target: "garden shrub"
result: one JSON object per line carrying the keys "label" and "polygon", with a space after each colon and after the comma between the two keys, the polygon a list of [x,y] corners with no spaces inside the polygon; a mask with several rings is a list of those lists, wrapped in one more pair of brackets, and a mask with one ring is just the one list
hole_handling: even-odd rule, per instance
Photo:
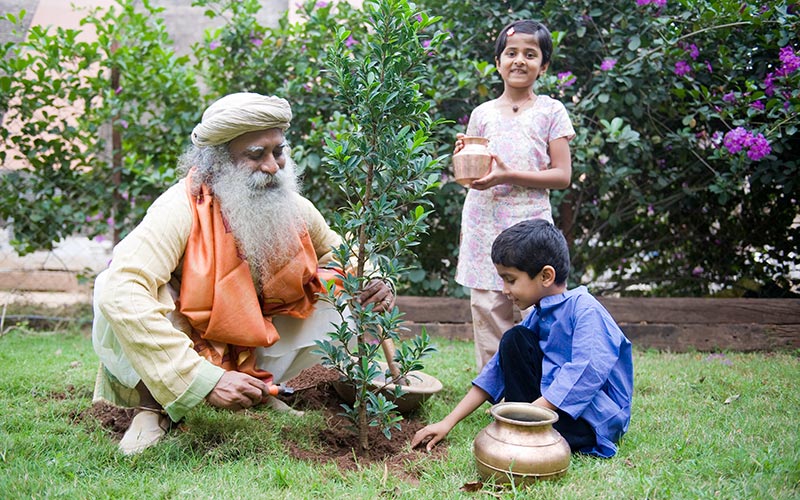
{"label": "garden shrub", "polygon": [[[790,270],[798,266],[798,121],[800,82],[797,3],[718,0],[628,0],[559,2],[419,0],[416,7],[442,19],[432,26],[451,35],[427,57],[431,76],[419,86],[430,103],[431,119],[446,122],[431,131],[435,154],[447,165],[455,133],[464,130],[470,110],[503,90],[492,61],[493,42],[499,29],[513,19],[539,18],[552,30],[556,45],[551,67],[535,89],[565,102],[578,134],[572,142],[573,187],[551,193],[555,219],[572,243],[572,284],[586,283],[597,293],[700,296],[713,293],[784,296],[799,283]],[[305,192],[327,215],[344,202],[336,187],[329,184],[322,159],[325,139],[341,135],[349,112],[336,101],[337,90],[322,64],[339,25],[352,31],[348,44],[356,44],[367,28],[364,12],[345,3],[310,1],[300,7],[301,22],[290,24],[285,15],[274,28],[263,27],[255,18],[260,2],[195,0],[194,5],[228,21],[194,48],[195,64],[145,51],[136,61],[180,80],[197,72],[207,90],[199,100],[193,83],[180,85],[192,96],[170,106],[179,112],[166,134],[168,148],[150,153],[145,149],[165,139],[165,130],[147,131],[145,110],[161,102],[156,86],[150,84],[151,99],[131,100],[142,134],[125,152],[132,173],[132,163],[145,167],[132,174],[122,168],[125,190],[133,194],[137,208],[158,185],[173,181],[169,169],[203,103],[232,91],[249,90],[286,96],[295,114],[289,134],[294,157],[303,171]],[[12,219],[18,248],[31,251],[75,230],[110,206],[107,184],[98,174],[72,173],[62,168],[57,172],[3,183],[0,215]],[[465,290],[453,282],[464,189],[444,175],[429,218],[429,233],[415,251],[420,268],[406,273],[402,293],[465,296]],[[67,138],[58,151],[29,139],[23,150],[42,173],[58,162],[46,159],[105,150],[93,141],[94,129],[62,127],[53,131]],[[58,44],[51,43],[46,65],[62,60],[107,67],[114,54],[94,52],[64,36]],[[5,59],[0,70],[0,109],[16,112],[17,75],[35,62],[21,54]],[[46,76],[35,92],[89,103],[88,97],[102,94]],[[20,191],[26,197],[25,210],[36,223],[29,225],[14,216]],[[164,39],[131,38],[128,44],[163,47]],[[40,123],[24,130],[31,137],[53,128]],[[95,158],[80,164],[97,170],[108,163]],[[61,228],[35,238],[35,225]],[[154,81],[157,74],[138,70],[142,84]],[[125,215],[114,222],[127,228],[135,219]],[[96,129],[113,113],[89,120]],[[37,194],[53,201],[48,204],[34,203]],[[78,183],[91,197],[72,192]],[[6,45],[4,55],[22,47]],[[158,24],[155,11],[147,22]]]}
{"label": "garden shrub", "polygon": [[[176,179],[175,164],[199,115],[200,93],[188,57],[176,56],[158,10],[145,1],[135,9],[136,2],[120,0],[107,11],[91,10],[80,24],[97,32],[97,41],[81,41],[80,30],[32,26],[25,41],[0,45],[0,110],[4,110],[6,123],[15,124],[1,129],[0,162],[21,161],[29,168],[6,171],[0,178],[0,213],[13,228],[12,244],[22,253],[51,248],[60,240],[76,233],[92,237],[110,233],[119,239],[137,223],[155,197]],[[7,18],[13,22],[20,20],[13,14]]]}
{"label": "garden shrub", "polygon": [[[375,425],[389,438],[401,418],[394,403],[404,394],[401,386],[415,385],[410,372],[422,369],[421,359],[434,351],[425,332],[410,341],[400,343],[404,314],[395,306],[381,312],[375,311],[372,304],[364,306],[352,300],[375,279],[396,281],[407,259],[426,231],[430,195],[438,188],[440,164],[430,153],[430,131],[438,125],[428,114],[430,104],[421,91],[422,84],[429,79],[426,48],[438,46],[445,34],[426,29],[436,20],[412,9],[406,0],[383,0],[363,3],[370,29],[366,32],[354,33],[343,26],[339,27],[325,61],[325,69],[337,92],[335,101],[348,111],[340,134],[326,139],[324,165],[329,178],[344,198],[344,203],[331,214],[332,227],[343,241],[334,251],[337,262],[353,264],[347,271],[339,291],[330,286],[324,299],[334,306],[341,319],[340,326],[329,334],[332,341],[317,341],[323,365],[334,368],[354,390],[355,400],[352,406],[344,405],[344,413],[357,427],[362,449],[369,448],[368,428]],[[388,383],[397,384],[391,398],[375,388]],[[383,371],[377,361],[381,347],[391,367]]]}

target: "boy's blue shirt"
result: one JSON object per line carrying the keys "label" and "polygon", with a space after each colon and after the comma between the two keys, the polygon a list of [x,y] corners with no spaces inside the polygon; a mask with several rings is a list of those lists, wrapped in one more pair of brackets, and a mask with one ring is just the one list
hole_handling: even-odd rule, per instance
{"label": "boy's blue shirt", "polygon": [[[544,398],[576,419],[582,417],[591,425],[597,435],[597,445],[592,448],[579,451],[603,457],[612,457],[617,451],[616,444],[629,427],[633,385],[633,368],[631,344],[608,312],[588,291],[584,286],[556,295],[544,297],[521,324],[537,334],[544,357],[543,361],[541,391]],[[504,380],[497,353],[474,380],[473,384],[487,392],[492,403],[498,403],[504,396]]]}

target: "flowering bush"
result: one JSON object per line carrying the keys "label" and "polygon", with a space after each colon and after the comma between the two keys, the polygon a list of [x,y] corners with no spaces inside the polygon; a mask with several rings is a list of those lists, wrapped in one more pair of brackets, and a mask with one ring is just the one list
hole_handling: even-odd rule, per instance
{"label": "flowering bush", "polygon": [[[571,143],[574,176],[571,189],[551,193],[556,219],[572,243],[573,284],[586,282],[597,292],[672,295],[705,295],[721,289],[734,294],[781,295],[798,283],[789,271],[800,262],[798,254],[798,130],[800,106],[800,56],[798,4],[784,0],[764,3],[751,0],[647,0],[505,1],[417,0],[418,8],[443,19],[429,28],[449,32],[448,40],[426,53],[431,76],[418,84],[430,106],[431,120],[449,120],[431,132],[436,154],[445,161],[457,132],[463,132],[471,111],[480,103],[499,95],[503,87],[494,69],[493,42],[500,28],[515,18],[542,19],[552,31],[556,48],[549,70],[537,85],[537,92],[552,95],[568,105],[578,135]],[[104,90],[107,102],[127,103],[136,119],[127,121],[138,133],[125,149],[129,191],[139,204],[139,194],[172,180],[168,166],[180,141],[177,135],[207,102],[226,92],[248,90],[284,95],[291,101],[295,115],[290,133],[294,157],[304,172],[305,193],[328,214],[344,203],[337,186],[331,186],[321,160],[325,139],[340,136],[350,111],[335,99],[337,91],[322,65],[338,26],[346,26],[352,33],[344,42],[349,48],[365,42],[366,14],[344,2],[306,1],[300,8],[301,23],[290,24],[285,16],[272,29],[259,24],[254,15],[261,7],[257,0],[194,0],[193,5],[227,21],[195,48],[196,68],[190,68],[187,61],[160,58],[147,37],[127,36],[124,65],[148,67],[125,74],[142,90],[150,80],[169,87],[145,100],[127,84]],[[453,282],[464,190],[446,174],[434,196],[428,237],[417,246],[416,259],[421,269],[407,272],[400,290],[406,293],[463,296],[465,291]],[[44,160],[37,185],[26,188],[31,225],[14,228],[20,245],[30,250],[94,217],[107,199],[107,185],[82,176],[82,188],[96,195],[97,203],[67,196],[74,173],[62,170],[49,174]],[[164,96],[176,100],[177,119],[148,131],[141,117]],[[0,109],[9,110],[8,89],[37,83],[29,77],[15,77],[15,59],[6,57],[0,76]],[[4,183],[0,215],[10,217],[17,213],[18,183]],[[98,59],[65,40],[51,52],[89,64]],[[193,84],[171,86],[170,81],[180,81],[194,69],[201,75],[208,93],[200,100]],[[70,85],[45,86],[42,94],[63,95]],[[33,203],[38,193],[53,193],[49,203]],[[145,154],[164,137],[168,138],[164,148]],[[30,154],[35,159],[42,149],[31,143]],[[132,217],[116,223],[126,227]],[[192,101],[194,113],[183,106]],[[129,7],[134,0],[118,0]],[[71,152],[87,151],[75,145]]]}
{"label": "flowering bush", "polygon": [[[458,2],[430,2],[430,13],[442,15],[452,35],[452,62],[445,48],[435,64],[474,69],[469,76],[449,83],[452,89],[471,88],[472,92],[459,94],[457,112],[441,85],[434,85],[437,110],[454,122],[480,102],[499,95],[502,88],[494,73],[479,65],[492,62],[492,44],[498,29],[510,20],[528,17],[543,20],[553,33],[556,49],[548,72],[537,85],[537,92],[549,94],[567,104],[578,134],[571,144],[574,172],[572,189],[553,192],[551,198],[557,212],[556,219],[572,243],[573,284],[585,283],[600,293],[675,295],[705,295],[723,289],[732,294],[782,295],[799,283],[788,271],[798,264],[798,138],[800,84],[797,5],[787,2],[698,1],[622,0],[603,2],[585,0],[576,2],[545,1],[532,10],[528,2],[491,3],[503,12],[485,17],[488,1],[468,6]],[[441,218],[449,234],[456,234],[454,219]],[[456,207],[460,200],[452,197],[443,206]],[[443,153],[451,144],[452,136],[443,138]],[[455,70],[438,69],[445,80]]]}
{"label": "flowering bush", "polygon": [[[564,32],[552,63],[558,71],[569,70],[577,79],[569,88],[552,84],[548,89],[568,104],[579,134],[572,144],[575,177],[571,191],[555,194],[554,200],[562,200],[561,225],[573,239],[574,280],[586,282],[600,291],[700,296],[723,289],[735,294],[782,295],[798,283],[788,270],[798,263],[798,193],[797,128],[800,121],[800,75],[798,57],[798,5],[785,2],[762,3],[733,1],[659,2],[613,1],[602,6],[592,1],[564,4],[546,1],[539,14],[553,30]],[[623,133],[626,127],[637,135]]]}

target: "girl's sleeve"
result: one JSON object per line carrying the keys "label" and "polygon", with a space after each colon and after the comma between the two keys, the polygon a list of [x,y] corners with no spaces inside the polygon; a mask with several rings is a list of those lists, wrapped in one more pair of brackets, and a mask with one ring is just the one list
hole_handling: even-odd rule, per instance
{"label": "girl's sleeve", "polygon": [[471,136],[484,136],[484,129],[485,129],[482,117],[483,117],[482,108],[479,106],[474,109],[471,113],[466,132],[466,135]]}
{"label": "girl's sleeve", "polygon": [[566,138],[569,142],[576,136],[575,131],[568,113],[564,105],[559,101],[554,101],[554,108],[551,114],[550,135],[548,142],[561,138]]}

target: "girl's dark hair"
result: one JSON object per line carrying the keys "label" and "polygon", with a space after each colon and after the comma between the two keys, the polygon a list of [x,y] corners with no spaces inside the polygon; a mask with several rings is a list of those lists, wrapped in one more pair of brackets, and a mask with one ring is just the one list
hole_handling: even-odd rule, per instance
{"label": "girl's dark hair", "polygon": [[499,60],[507,44],[508,35],[507,33],[510,28],[514,27],[514,33],[523,33],[536,36],[539,47],[542,53],[542,66],[548,64],[551,59],[553,48],[552,38],[548,29],[542,24],[536,21],[528,20],[519,20],[510,23],[503,28],[497,38],[495,49],[495,59]]}
{"label": "girl's dark hair", "polygon": [[493,263],[518,269],[526,273],[532,278],[538,275],[546,265],[552,266],[556,272],[555,283],[560,285],[565,284],[569,274],[570,264],[568,245],[562,233],[552,223],[539,219],[520,222],[501,232],[492,245],[491,256]]}

